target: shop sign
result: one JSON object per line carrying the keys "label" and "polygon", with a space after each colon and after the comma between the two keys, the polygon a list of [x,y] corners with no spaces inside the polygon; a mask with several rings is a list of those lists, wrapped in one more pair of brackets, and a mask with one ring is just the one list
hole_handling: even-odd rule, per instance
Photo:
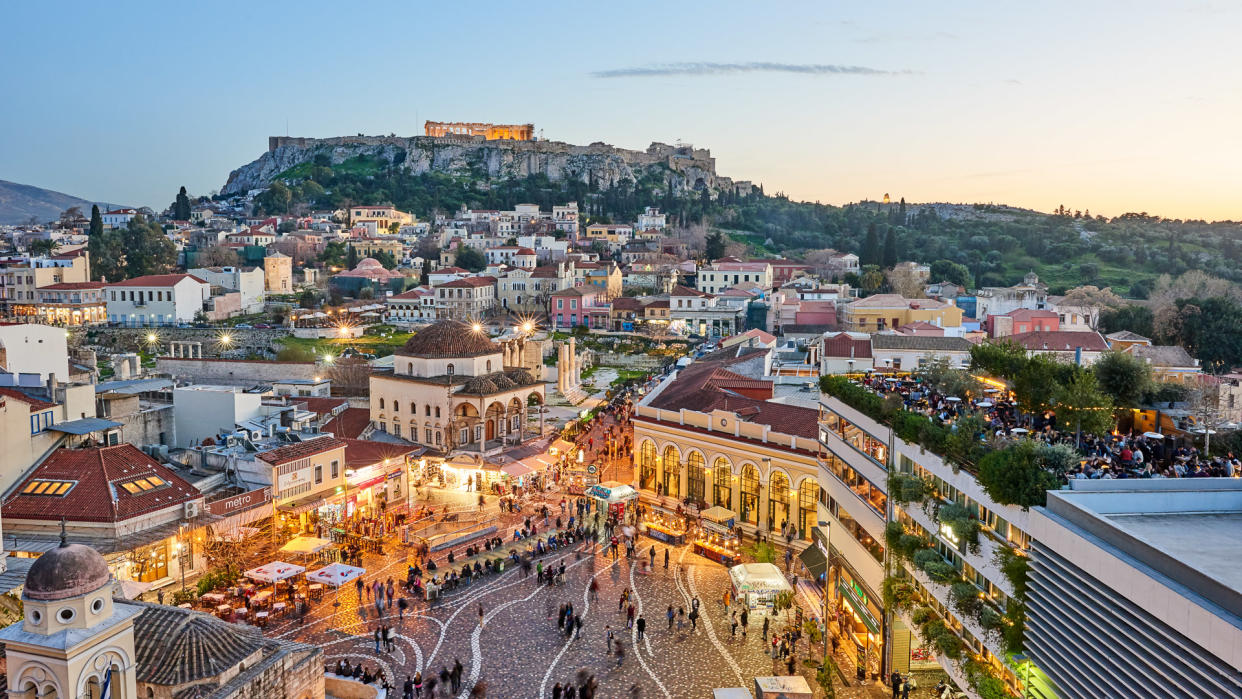
{"label": "shop sign", "polygon": [[611,489],[603,487],[599,485],[592,485],[586,490],[586,494],[593,497],[607,500],[611,495]]}
{"label": "shop sign", "polygon": [[260,505],[268,503],[272,500],[272,491],[270,487],[264,487],[221,500],[207,503],[205,507],[208,512],[215,515],[224,516]]}
{"label": "shop sign", "polygon": [[829,556],[828,527],[826,523],[821,523],[821,526],[812,527],[811,533],[813,541],[817,547],[827,560]]}
{"label": "shop sign", "polygon": [[587,467],[587,472],[590,474],[595,474],[597,471],[597,467],[593,464],[592,464]]}

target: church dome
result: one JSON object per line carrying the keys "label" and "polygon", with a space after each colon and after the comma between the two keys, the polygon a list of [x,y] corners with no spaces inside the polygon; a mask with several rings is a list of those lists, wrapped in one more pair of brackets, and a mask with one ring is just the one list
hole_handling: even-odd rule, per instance
{"label": "church dome", "polygon": [[83,596],[102,588],[110,582],[111,575],[103,556],[92,548],[81,544],[62,545],[41,555],[31,566],[26,577],[24,595],[32,600],[53,601]]}
{"label": "church dome", "polygon": [[371,257],[367,257],[359,261],[355,267],[354,270],[381,268],[383,267],[382,263]]}
{"label": "church dome", "polygon": [[436,323],[418,332],[408,340],[398,354],[423,358],[441,359],[446,358],[462,358],[501,353],[500,347],[491,341],[485,331],[476,332],[469,324],[454,320],[444,320]]}

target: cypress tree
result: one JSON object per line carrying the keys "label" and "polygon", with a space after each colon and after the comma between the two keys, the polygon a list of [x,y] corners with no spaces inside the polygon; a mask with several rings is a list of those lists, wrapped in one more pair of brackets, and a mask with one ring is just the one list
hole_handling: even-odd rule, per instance
{"label": "cypress tree", "polygon": [[881,252],[876,225],[872,222],[868,227],[866,236],[860,256],[860,263],[862,266],[875,265],[879,265],[882,260]]}
{"label": "cypress tree", "polygon": [[887,268],[891,268],[897,264],[898,257],[895,228],[889,227],[886,233],[883,254],[883,267]]}
{"label": "cypress tree", "polygon": [[92,205],[91,217],[89,227],[89,236],[94,237],[99,236],[103,234],[103,224],[100,211],[98,205]]}
{"label": "cypress tree", "polygon": [[176,220],[189,220],[191,209],[191,204],[185,187],[183,185],[176,196],[173,208],[173,218]]}

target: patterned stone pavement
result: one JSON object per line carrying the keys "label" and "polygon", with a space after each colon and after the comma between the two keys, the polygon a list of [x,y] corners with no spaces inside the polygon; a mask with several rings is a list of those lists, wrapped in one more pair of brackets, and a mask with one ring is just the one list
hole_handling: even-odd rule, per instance
{"label": "patterned stone pavement", "polygon": [[[382,670],[396,687],[417,670],[438,672],[458,660],[463,664],[463,687],[454,695],[464,699],[477,682],[485,682],[488,697],[551,697],[554,683],[572,681],[580,670],[597,677],[600,697],[622,697],[637,685],[643,697],[710,697],[712,687],[751,686],[753,676],[773,674],[777,667],[763,651],[761,615],[752,615],[748,637],[733,637],[721,599],[728,581],[726,568],[679,547],[670,550],[670,569],[662,568],[664,544],[641,538],[635,560],[579,551],[563,551],[544,557],[545,564],[563,559],[567,567],[565,585],[541,586],[515,568],[451,592],[431,607],[419,599],[401,621],[393,608],[379,616],[364,595],[361,606],[352,584],[339,592],[339,606],[333,606],[333,593],[328,593],[302,624],[287,619],[266,630],[268,635],[314,643],[324,648],[326,664],[334,664],[338,658]],[[386,556],[366,556],[367,581],[405,578],[406,552],[399,546]],[[669,604],[688,610],[695,595],[702,601],[698,628],[668,629],[665,612]],[[647,622],[646,638],[638,640],[636,629],[625,630],[625,614],[617,612],[619,597],[625,589],[633,590],[633,603]],[[555,624],[556,609],[569,601],[583,620],[581,637],[568,641]],[[372,631],[380,624],[395,626],[398,635],[395,651],[375,653]],[[626,651],[622,667],[617,668],[615,656],[605,655],[605,624],[614,628]],[[638,562],[654,542],[658,554],[653,572],[643,573]],[[599,585],[598,599],[589,599],[588,584],[593,577]],[[479,623],[480,604],[484,615],[482,627]],[[772,628],[784,628],[779,620]]]}

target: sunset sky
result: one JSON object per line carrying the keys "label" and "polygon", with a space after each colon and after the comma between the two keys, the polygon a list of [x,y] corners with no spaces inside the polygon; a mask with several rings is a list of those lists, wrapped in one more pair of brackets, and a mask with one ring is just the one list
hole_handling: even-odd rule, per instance
{"label": "sunset sky", "polygon": [[999,202],[1049,211],[1060,204],[1110,216],[1134,210],[1181,218],[1242,219],[1242,81],[1241,2],[870,3],[634,2],[425,3],[401,2],[12,3],[3,11],[10,29],[1,45],[0,178],[109,202],[166,207],[183,183],[195,195],[221,188],[231,170],[261,155],[269,135],[421,134],[424,119],[534,123],[547,139],[579,143],[603,141],[630,149],[680,139],[712,150],[721,174],[763,183],[767,192],[838,204],[890,194],[910,201]]}

